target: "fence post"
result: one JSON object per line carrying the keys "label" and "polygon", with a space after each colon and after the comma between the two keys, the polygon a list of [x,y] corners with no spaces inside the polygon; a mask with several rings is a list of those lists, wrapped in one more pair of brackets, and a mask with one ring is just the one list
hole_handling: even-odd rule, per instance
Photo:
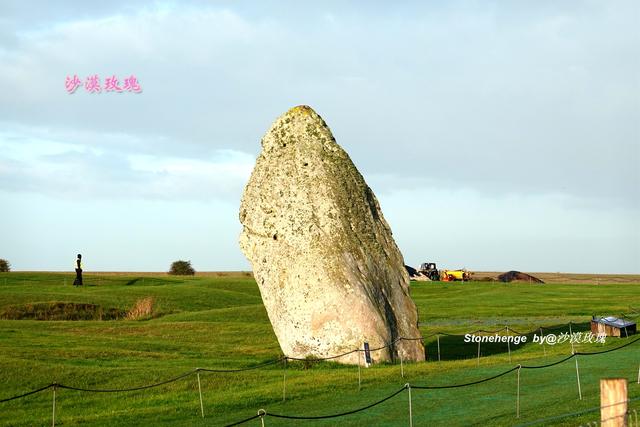
{"label": "fence post", "polygon": [[199,392],[199,397],[200,401],[201,413],[202,418],[204,418],[203,400],[202,395],[201,387],[200,374],[200,368],[197,368],[196,371],[197,375],[197,379]]}
{"label": "fence post", "polygon": [[516,412],[517,418],[520,418],[520,376],[521,366],[519,363],[517,373],[517,395],[516,408]]}
{"label": "fence post", "polygon": [[438,357],[438,361],[441,361],[440,350],[440,343],[439,334],[437,334],[437,343]]}
{"label": "fence post", "polygon": [[572,334],[572,321],[569,321],[569,323],[570,337]]}
{"label": "fence post", "polygon": [[56,393],[57,383],[53,383],[53,401],[52,420],[52,426],[55,427],[55,423],[56,407]]}
{"label": "fence post", "polygon": [[624,378],[613,378],[611,379],[601,379],[600,384],[601,400],[600,398],[601,414],[601,427],[621,427],[627,425],[627,409],[628,405],[627,396],[627,380]]}
{"label": "fence post", "polygon": [[407,388],[409,397],[409,426],[412,427],[413,427],[412,412],[412,404],[411,387],[409,383],[408,383],[404,385]]}
{"label": "fence post", "polygon": [[509,362],[511,362],[511,356],[510,345],[510,341],[508,336],[509,334],[509,330],[508,326],[509,325],[505,326],[507,334],[508,353],[509,357]]}
{"label": "fence post", "polygon": [[359,349],[357,350],[358,358],[358,391],[362,390],[361,389],[361,354]]}
{"label": "fence post", "polygon": [[283,402],[285,401],[286,397],[286,375],[287,361],[287,357],[285,356],[283,360]]}
{"label": "fence post", "polygon": [[573,353],[575,358],[576,374],[577,380],[577,384],[579,396],[579,400],[582,400],[581,386],[580,381],[579,371],[578,360],[578,356],[574,353]]}
{"label": "fence post", "polygon": [[575,354],[575,350],[574,341],[572,334],[570,336],[570,341],[572,354]]}

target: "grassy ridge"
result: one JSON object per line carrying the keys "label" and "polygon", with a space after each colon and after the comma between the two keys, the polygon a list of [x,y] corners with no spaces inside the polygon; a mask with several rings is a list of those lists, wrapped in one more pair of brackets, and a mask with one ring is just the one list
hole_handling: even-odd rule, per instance
{"label": "grassy ridge", "polygon": [[[197,367],[240,368],[280,357],[280,351],[253,279],[240,277],[212,277],[179,278],[163,276],[88,275],[85,288],[72,288],[72,275],[49,273],[13,273],[0,275],[0,311],[4,306],[58,301],[96,304],[106,308],[130,309],[140,297],[154,296],[160,316],[148,321],[62,321],[0,320],[0,399],[54,382],[89,388],[121,388],[146,384],[172,377]],[[313,415],[338,412],[363,406],[399,389],[404,384],[446,384],[472,381],[504,371],[517,364],[544,364],[570,354],[569,344],[542,347],[531,343],[511,347],[511,363],[505,345],[483,346],[480,366],[476,366],[476,344],[464,344],[461,337],[440,337],[443,361],[405,365],[405,379],[400,376],[400,365],[378,365],[362,371],[362,391],[358,391],[358,368],[334,363],[319,363],[306,370],[302,363],[289,363],[287,370],[287,400],[282,402],[283,369],[277,366],[235,374],[201,374],[206,419],[200,419],[196,377],[142,392],[107,394],[94,394],[58,390],[58,420],[67,425],[136,425],[153,423],[183,425],[219,425],[251,416],[261,407],[276,413]],[[584,329],[591,314],[618,314],[640,305],[640,285],[546,285],[475,283],[460,284],[414,283],[411,292],[418,306],[423,336],[437,332],[460,333],[480,328],[497,329],[507,324],[514,329],[528,331],[540,326],[557,326],[575,320],[574,330]],[[635,381],[640,361],[640,344],[620,351],[597,356],[579,358],[584,401],[578,401],[573,360],[548,369],[521,371],[522,422],[599,405],[598,379],[604,376],[623,376]],[[414,421],[419,425],[510,425],[515,423],[515,372],[491,382],[460,389],[413,392]],[[4,425],[43,425],[51,422],[51,391],[0,405],[0,422]],[[312,423],[316,425],[406,425],[408,396],[404,392],[384,404],[350,417]],[[611,339],[605,344],[580,344],[578,351],[595,351],[619,346],[628,339]],[[436,356],[436,336],[426,340],[430,358]],[[566,420],[567,426],[599,418],[594,415]],[[298,425],[290,421],[268,418],[267,425]],[[640,385],[629,384],[630,397],[640,397]]]}

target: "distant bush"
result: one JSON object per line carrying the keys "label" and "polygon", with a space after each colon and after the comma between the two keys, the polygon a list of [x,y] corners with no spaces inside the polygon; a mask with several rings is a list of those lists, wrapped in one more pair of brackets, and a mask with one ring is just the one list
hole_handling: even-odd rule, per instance
{"label": "distant bush", "polygon": [[7,260],[3,259],[0,259],[0,272],[10,272],[10,264]]}
{"label": "distant bush", "polygon": [[168,274],[177,275],[195,275],[195,270],[191,265],[191,261],[185,261],[179,260],[172,263]]}

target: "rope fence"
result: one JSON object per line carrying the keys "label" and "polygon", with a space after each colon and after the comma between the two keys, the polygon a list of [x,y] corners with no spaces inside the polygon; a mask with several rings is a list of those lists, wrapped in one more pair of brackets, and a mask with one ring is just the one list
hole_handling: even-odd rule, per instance
{"label": "rope fence", "polygon": [[[412,413],[412,403],[411,390],[427,390],[459,388],[471,386],[491,381],[504,376],[517,370],[517,388],[516,417],[520,418],[520,373],[521,369],[542,369],[558,365],[578,356],[592,356],[607,353],[625,348],[640,341],[640,337],[634,340],[616,348],[597,352],[574,352],[569,356],[555,362],[544,365],[535,366],[519,365],[492,376],[475,381],[460,384],[438,385],[413,385],[408,383],[401,389],[375,402],[363,407],[349,411],[339,413],[315,416],[291,415],[274,414],[266,411],[265,409],[260,409],[257,415],[227,425],[227,427],[242,424],[255,419],[260,418],[264,426],[264,417],[269,417],[300,420],[314,420],[334,418],[346,416],[368,409],[381,404],[391,399],[401,393],[407,391],[409,395],[409,425],[413,426]],[[564,414],[559,416],[546,419],[542,419],[534,421],[525,425],[533,425],[571,416],[574,416],[599,410],[602,408],[597,406],[597,408],[577,413]],[[630,401],[640,400],[640,398],[629,400]],[[579,373],[577,373],[578,377],[579,382]],[[638,383],[640,385],[640,377]]]}
{"label": "rope fence", "polygon": [[[576,373],[579,395],[581,400],[580,377],[577,361],[579,356],[585,357],[603,354],[623,349],[639,342],[640,338],[638,338],[615,348],[594,352],[572,352],[572,354],[557,361],[543,365],[532,366],[519,364],[509,369],[492,376],[466,383],[442,385],[412,385],[408,383],[400,389],[381,399],[362,407],[340,413],[310,416],[281,414],[268,412],[264,409],[260,409],[256,415],[234,422],[230,426],[242,424],[260,418],[263,425],[265,417],[301,420],[316,420],[343,417],[367,410],[383,403],[406,391],[409,395],[409,424],[412,425],[412,399],[411,390],[431,390],[461,388],[489,382],[517,371],[517,387],[516,418],[520,417],[520,370],[525,369],[543,369],[558,365],[572,359],[576,359]],[[52,420],[55,427],[56,405],[56,390],[61,389],[94,393],[115,393],[145,390],[173,383],[195,375],[197,376],[200,401],[201,414],[204,419],[204,409],[200,379],[200,372],[217,373],[234,373],[258,369],[282,362],[285,370],[284,380],[286,385],[286,360],[301,360],[284,356],[274,360],[243,368],[231,369],[219,369],[197,368],[166,380],[141,386],[117,389],[102,389],[78,387],[55,382],[25,393],[0,400],[3,403],[27,397],[49,389],[53,390],[53,407]],[[567,417],[581,413],[563,414],[557,417]],[[364,351],[358,349],[346,354]],[[640,366],[639,368],[638,384],[640,384]],[[283,389],[283,401],[286,396]],[[386,347],[381,347],[373,350],[379,350]],[[404,339],[398,338],[396,342]],[[540,423],[547,420],[539,420]]]}

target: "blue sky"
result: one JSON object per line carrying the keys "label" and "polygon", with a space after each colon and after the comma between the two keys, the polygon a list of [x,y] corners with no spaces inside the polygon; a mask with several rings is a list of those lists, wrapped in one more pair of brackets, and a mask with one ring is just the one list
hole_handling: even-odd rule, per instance
{"label": "blue sky", "polygon": [[[640,6],[636,1],[502,2],[408,2],[400,5],[384,2],[100,2],[5,2],[0,3],[0,213],[3,226],[0,253],[17,270],[70,270],[76,253],[83,253],[87,270],[165,271],[174,259],[189,259],[199,271],[250,269],[236,242],[241,228],[237,216],[241,193],[258,154],[260,139],[275,118],[294,105],[308,104],[321,114],[376,194],[408,265],[434,260],[442,266],[486,270],[640,273]],[[137,76],[144,91],[139,94],[65,92],[65,77],[70,75]]]}

